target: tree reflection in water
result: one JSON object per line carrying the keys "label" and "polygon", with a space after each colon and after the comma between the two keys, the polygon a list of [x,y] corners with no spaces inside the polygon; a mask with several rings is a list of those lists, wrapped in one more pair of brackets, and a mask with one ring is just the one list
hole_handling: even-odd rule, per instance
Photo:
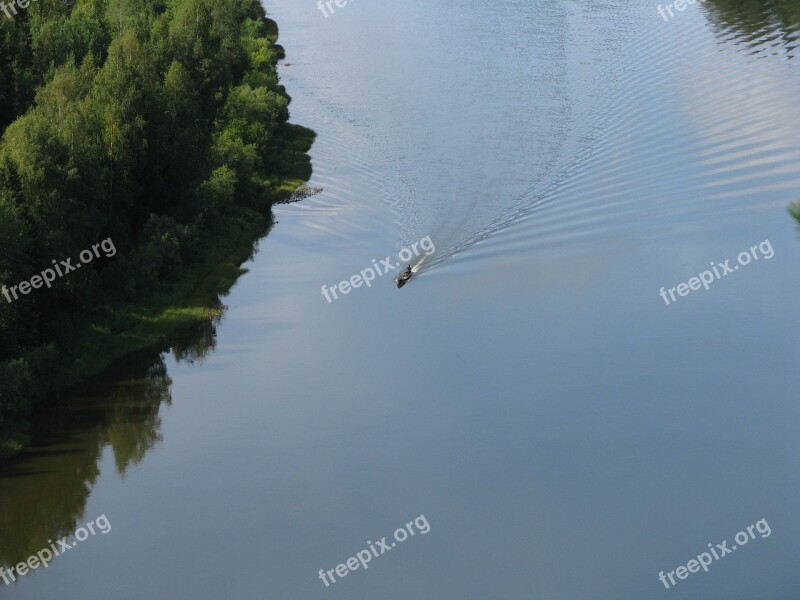
{"label": "tree reflection in water", "polygon": [[82,384],[80,388],[55,399],[50,405],[41,408],[40,429],[35,432],[36,445],[0,470],[0,565],[13,566],[46,546],[49,542],[70,534],[81,525],[87,501],[100,472],[99,466],[104,447],[108,446],[113,454],[117,473],[123,478],[129,469],[141,463],[147,453],[161,441],[161,407],[171,404],[171,383],[164,358],[165,352],[172,352],[177,362],[201,360],[214,350],[216,342],[216,326],[221,316],[221,309],[214,316],[171,340],[162,347],[139,353],[125,359],[96,380]]}

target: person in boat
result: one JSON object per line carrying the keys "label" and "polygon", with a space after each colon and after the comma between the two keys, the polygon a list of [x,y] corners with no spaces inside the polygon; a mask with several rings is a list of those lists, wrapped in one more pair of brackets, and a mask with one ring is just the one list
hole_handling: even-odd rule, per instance
{"label": "person in boat", "polygon": [[397,277],[397,283],[398,287],[402,287],[405,283],[409,281],[413,273],[412,268],[410,264],[408,264],[406,270],[402,274]]}

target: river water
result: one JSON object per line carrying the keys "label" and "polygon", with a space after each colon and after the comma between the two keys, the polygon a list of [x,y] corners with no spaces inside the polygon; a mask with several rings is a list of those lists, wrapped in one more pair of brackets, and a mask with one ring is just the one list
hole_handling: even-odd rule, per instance
{"label": "river water", "polygon": [[[760,521],[746,545],[670,586],[671,598],[790,599],[800,595],[799,438],[800,236],[786,206],[800,197],[799,13],[796,2],[697,2],[665,21],[651,2],[477,0],[354,0],[325,17],[312,0],[275,0],[268,5],[288,54],[281,77],[293,99],[292,120],[317,130],[311,184],[325,191],[300,203],[275,208],[276,224],[227,298],[225,316],[163,346],[131,358],[66,397],[31,451],[3,470],[0,480],[0,565],[12,566],[104,514],[111,526],[1,590],[0,597],[16,600],[331,598],[617,600],[662,595],[659,572],[669,572]],[[397,291],[389,273],[328,303],[320,288],[332,286],[429,236],[436,249],[407,286]],[[335,567],[422,514],[429,526],[342,578]],[[707,290],[691,279],[716,270]],[[335,584],[321,582],[318,570],[334,570]]]}

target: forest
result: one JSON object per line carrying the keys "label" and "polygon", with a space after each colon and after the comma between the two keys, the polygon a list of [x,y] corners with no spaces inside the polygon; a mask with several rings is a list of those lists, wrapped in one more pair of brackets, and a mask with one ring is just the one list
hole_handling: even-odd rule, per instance
{"label": "forest", "polygon": [[256,242],[269,229],[271,204],[292,192],[310,175],[309,149],[315,135],[310,130],[288,123],[290,99],[278,80],[277,65],[284,52],[277,43],[277,27],[257,0],[39,0],[0,16],[0,285],[13,287],[103,241],[113,239],[114,255],[98,253],[94,260],[11,302],[0,295],[0,456],[15,453],[26,443],[29,415],[38,400],[102,370],[114,359],[159,341],[165,332],[208,317],[209,292],[229,285]]}

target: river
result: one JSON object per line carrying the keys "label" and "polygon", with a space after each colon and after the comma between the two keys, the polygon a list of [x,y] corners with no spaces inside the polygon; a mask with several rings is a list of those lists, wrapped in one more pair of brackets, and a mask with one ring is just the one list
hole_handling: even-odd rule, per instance
{"label": "river", "polygon": [[[800,492],[800,319],[800,234],[786,207],[800,196],[800,15],[794,2],[699,2],[663,19],[653,2],[588,1],[352,0],[325,16],[312,0],[273,0],[267,4],[287,53],[280,75],[292,98],[292,120],[319,133],[311,154],[318,196],[273,209],[277,221],[227,298],[225,315],[159,348],[138,354],[70,393],[43,426],[35,446],[3,471],[0,480],[0,565],[12,566],[104,514],[110,526],[9,586],[0,582],[0,597],[12,600],[273,599],[652,599],[666,587],[658,578],[759,521],[767,524],[738,549],[670,586],[671,598],[794,599],[800,591],[798,496]],[[435,250],[401,291],[387,273],[326,301],[327,290],[428,237]],[[422,515],[430,526],[342,577],[335,567]]]}

